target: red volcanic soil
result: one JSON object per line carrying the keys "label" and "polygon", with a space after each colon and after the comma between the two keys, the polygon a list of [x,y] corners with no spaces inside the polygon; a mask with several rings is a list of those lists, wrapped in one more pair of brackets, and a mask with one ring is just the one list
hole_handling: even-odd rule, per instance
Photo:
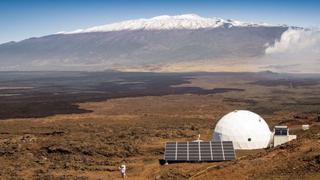
{"label": "red volcanic soil", "polygon": [[[44,117],[14,118],[4,118],[0,123],[0,179],[117,179],[121,177],[117,169],[121,162],[126,162],[128,179],[276,179],[320,179],[320,125],[316,118],[319,106],[320,89],[317,83],[294,87],[287,85],[264,86],[263,84],[255,84],[257,77],[245,76],[219,76],[208,75],[204,76],[193,76],[189,84],[174,85],[174,88],[181,87],[195,87],[203,89],[226,88],[244,89],[240,91],[232,91],[217,93],[160,95],[155,96],[128,97],[103,100],[99,102],[70,102],[84,111],[80,113],[48,115]],[[275,148],[250,151],[237,151],[237,159],[229,162],[203,163],[187,163],[171,164],[163,166],[159,165],[159,159],[163,158],[165,141],[176,141],[194,140],[200,132],[203,140],[210,140],[215,123],[225,114],[236,109],[247,109],[259,113],[267,122],[272,130],[273,125],[288,125],[292,134],[297,134],[297,140]],[[310,130],[305,131],[301,130],[301,124],[311,124]]]}

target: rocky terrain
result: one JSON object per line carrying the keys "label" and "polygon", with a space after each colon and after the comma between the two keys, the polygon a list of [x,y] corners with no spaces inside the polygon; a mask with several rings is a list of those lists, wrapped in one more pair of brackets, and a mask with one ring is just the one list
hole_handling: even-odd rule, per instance
{"label": "rocky terrain", "polygon": [[[100,97],[89,102],[90,98],[75,100],[71,98],[70,103],[82,112],[73,111],[44,114],[32,118],[32,111],[25,110],[25,114],[14,117],[5,118],[3,110],[0,125],[0,179],[115,179],[120,178],[118,167],[121,162],[125,162],[128,169],[128,179],[212,179],[216,178],[235,179],[320,179],[320,125],[317,121],[317,113],[320,108],[320,83],[317,77],[300,75],[294,78],[287,75],[271,74],[267,72],[260,74],[221,74],[217,73],[184,75],[185,80],[168,86],[173,89],[165,93],[141,95],[128,94],[117,98],[105,97]],[[210,140],[215,123],[225,114],[236,109],[247,109],[260,114],[267,122],[271,130],[274,125],[289,125],[291,134],[297,134],[298,138],[290,143],[274,148],[251,151],[237,151],[237,160],[228,162],[206,163],[182,163],[163,166],[159,165],[159,159],[163,158],[164,142],[175,140],[194,140],[200,132],[203,140]],[[195,91],[180,93],[173,93],[174,88],[188,90],[192,87],[199,88]],[[218,93],[212,90],[217,88],[234,89],[242,89],[234,91],[222,91]],[[311,124],[310,130],[305,131],[301,130],[301,124]],[[6,99],[8,103],[18,101],[18,97]],[[51,101],[55,98],[51,94],[54,88],[47,88],[51,90],[48,96]],[[4,86],[6,81],[2,80],[0,85]],[[56,83],[47,82],[51,87]],[[111,92],[104,88],[102,92]],[[24,85],[27,81],[19,80]],[[62,102],[58,97],[56,103]],[[96,97],[92,94],[85,97]],[[121,91],[114,91],[115,95]],[[33,97],[27,100],[32,102]],[[160,82],[159,79],[152,82]],[[46,111],[51,112],[48,107]],[[168,82],[168,77],[164,82]],[[42,88],[47,87],[42,84]],[[45,104],[43,98],[41,102]]]}

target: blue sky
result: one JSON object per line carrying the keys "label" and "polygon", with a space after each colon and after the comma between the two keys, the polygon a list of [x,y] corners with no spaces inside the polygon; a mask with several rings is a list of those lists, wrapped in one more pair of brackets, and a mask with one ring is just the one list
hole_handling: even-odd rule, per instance
{"label": "blue sky", "polygon": [[11,41],[16,41],[32,37],[36,37],[50,34],[62,31],[69,31],[124,20],[140,18],[147,18],[164,14],[173,15],[192,13],[207,17],[218,17],[253,22],[265,22],[273,24],[284,24],[308,27],[320,27],[320,1],[314,0],[215,0],[0,0],[0,43]]}

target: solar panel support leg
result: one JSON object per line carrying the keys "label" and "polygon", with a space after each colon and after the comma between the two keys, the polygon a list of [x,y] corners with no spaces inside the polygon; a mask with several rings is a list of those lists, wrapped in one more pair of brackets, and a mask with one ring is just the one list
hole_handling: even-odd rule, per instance
{"label": "solar panel support leg", "polygon": [[189,161],[189,142],[187,142],[187,161]]}
{"label": "solar panel support leg", "polygon": [[175,156],[175,160],[177,160],[177,156],[178,146],[178,142],[176,142],[176,147]]}
{"label": "solar panel support leg", "polygon": [[221,146],[223,158],[223,160],[225,160],[225,156],[224,151],[223,143],[224,142],[220,141],[221,142]]}
{"label": "solar panel support leg", "polygon": [[212,145],[211,141],[209,142],[210,146],[210,150],[211,160],[213,161],[212,147]]}
{"label": "solar panel support leg", "polygon": [[201,161],[201,153],[200,142],[198,142],[199,154],[199,161]]}

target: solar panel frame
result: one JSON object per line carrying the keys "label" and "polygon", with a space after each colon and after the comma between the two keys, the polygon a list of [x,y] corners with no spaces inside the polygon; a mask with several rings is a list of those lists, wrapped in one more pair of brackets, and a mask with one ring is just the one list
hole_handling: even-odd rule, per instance
{"label": "solar panel frame", "polygon": [[200,155],[200,151],[198,150],[200,150],[199,143],[197,142],[189,142],[189,161],[197,161],[201,160],[201,157],[198,155]]}
{"label": "solar panel frame", "polygon": [[223,141],[222,143],[224,148],[224,152],[225,160],[232,160],[236,158],[235,152],[232,141]]}
{"label": "solar panel frame", "polygon": [[223,161],[224,159],[223,150],[221,144],[221,142],[219,141],[215,142],[212,142],[212,149],[213,157],[213,161]]}
{"label": "solar panel frame", "polygon": [[210,148],[211,144],[210,142],[199,142],[200,148],[200,156],[199,156],[201,161],[211,161],[212,159],[212,149]]}
{"label": "solar panel frame", "polygon": [[176,159],[177,161],[181,161],[179,160],[183,161],[187,159],[188,159],[188,147],[187,149],[188,143],[186,142],[177,142]]}
{"label": "solar panel frame", "polygon": [[232,141],[193,141],[191,142],[167,142],[165,147],[164,160],[168,162],[196,162],[203,161],[207,162],[220,161],[232,160],[236,159],[236,156]]}
{"label": "solar panel frame", "polygon": [[178,142],[167,142],[165,148],[165,155],[164,159],[170,161],[172,160],[173,161],[177,160],[176,159],[176,143]]}

